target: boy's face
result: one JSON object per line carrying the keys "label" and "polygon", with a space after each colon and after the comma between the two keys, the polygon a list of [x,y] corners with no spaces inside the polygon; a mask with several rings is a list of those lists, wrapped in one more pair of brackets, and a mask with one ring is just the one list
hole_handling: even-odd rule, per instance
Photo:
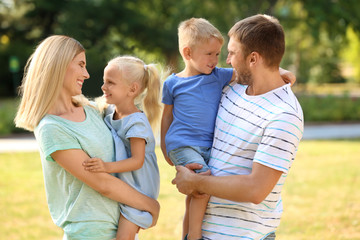
{"label": "boy's face", "polygon": [[210,40],[204,43],[199,43],[198,45],[190,49],[189,66],[190,71],[191,69],[192,75],[205,74],[210,74],[216,66],[218,63],[219,56],[221,51],[222,43],[221,45],[220,41],[215,38],[211,38]]}

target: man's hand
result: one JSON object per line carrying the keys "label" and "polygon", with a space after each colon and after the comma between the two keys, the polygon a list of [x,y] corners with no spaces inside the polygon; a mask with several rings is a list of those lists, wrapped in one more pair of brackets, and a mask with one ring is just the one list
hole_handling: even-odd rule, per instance
{"label": "man's hand", "polygon": [[194,191],[194,187],[195,187],[192,179],[197,175],[194,172],[187,168],[182,166],[176,166],[177,174],[176,172],[176,177],[172,180],[172,184],[176,185],[176,186],[180,192],[186,195],[189,195],[193,193]]}
{"label": "man's hand", "polygon": [[179,191],[180,192],[186,195],[192,195],[193,197],[200,198],[205,197],[205,195],[201,193],[199,193],[196,189],[196,184],[199,179],[200,175],[210,175],[210,170],[207,171],[202,173],[196,174],[193,170],[199,169],[203,168],[201,164],[194,163],[186,165],[186,167],[180,166],[176,166],[177,174],[176,172],[176,177],[172,180],[172,184],[176,185]]}

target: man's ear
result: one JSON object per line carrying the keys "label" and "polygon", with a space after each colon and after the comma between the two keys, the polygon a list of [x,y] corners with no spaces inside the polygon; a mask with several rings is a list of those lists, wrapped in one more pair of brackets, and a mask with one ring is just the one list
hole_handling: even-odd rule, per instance
{"label": "man's ear", "polygon": [[191,51],[190,47],[186,47],[188,46],[184,47],[182,50],[182,54],[183,56],[186,60],[190,60],[191,56]]}
{"label": "man's ear", "polygon": [[259,53],[257,52],[251,52],[248,57],[250,66],[254,66],[254,65],[258,64],[261,59],[261,57]]}

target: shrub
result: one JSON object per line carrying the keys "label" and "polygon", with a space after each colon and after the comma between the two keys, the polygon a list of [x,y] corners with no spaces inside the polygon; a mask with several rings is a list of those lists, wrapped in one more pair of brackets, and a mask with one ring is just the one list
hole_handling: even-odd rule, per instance
{"label": "shrub", "polygon": [[360,98],[356,97],[351,97],[347,94],[341,96],[329,95],[301,95],[297,97],[302,107],[304,115],[305,122],[351,122],[360,121]]}
{"label": "shrub", "polygon": [[0,102],[0,136],[3,135],[7,135],[11,133],[21,132],[25,131],[18,128],[16,128],[13,121],[16,113],[18,102],[17,100],[9,99],[1,99]]}

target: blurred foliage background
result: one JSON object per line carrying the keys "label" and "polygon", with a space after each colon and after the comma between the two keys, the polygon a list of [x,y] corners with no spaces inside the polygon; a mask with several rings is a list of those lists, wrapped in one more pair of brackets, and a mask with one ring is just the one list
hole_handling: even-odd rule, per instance
{"label": "blurred foliage background", "polygon": [[[181,21],[191,17],[202,17],[208,19],[225,35],[235,22],[245,17],[259,13],[264,13],[277,17],[285,29],[287,49],[281,66],[296,73],[298,83],[360,83],[360,65],[358,61],[360,52],[360,19],[358,15],[360,7],[360,0],[320,0],[316,1],[306,0],[229,0],[225,1],[211,0],[202,1],[198,0],[61,0],[54,1],[42,0],[1,0],[0,5],[0,96],[14,96],[16,87],[20,84],[23,68],[28,58],[38,43],[51,34],[63,34],[71,36],[80,41],[87,50],[88,69],[91,77],[83,89],[86,95],[93,96],[100,95],[103,69],[109,59],[116,55],[130,54],[135,55],[149,62],[157,62],[171,67],[176,71],[182,67],[177,42],[177,26]],[[220,66],[226,66],[225,61],[227,50],[224,46]]]}
{"label": "blurred foliage background", "polygon": [[[57,34],[69,35],[80,41],[87,50],[87,63],[90,76],[83,88],[83,93],[89,97],[95,97],[102,94],[101,90],[103,70],[108,60],[117,55],[131,54],[140,57],[148,63],[159,63],[164,67],[170,67],[174,73],[183,67],[181,57],[178,51],[177,28],[180,22],[191,17],[204,17],[212,23],[226,36],[229,29],[239,20],[258,13],[273,15],[279,19],[284,28],[286,36],[286,51],[281,66],[295,73],[297,80],[294,89],[304,110],[305,122],[344,121],[360,121],[360,16],[359,18],[360,1],[354,0],[232,0],[223,1],[213,0],[91,0],[0,0],[0,132],[17,132],[12,122],[16,109],[17,88],[21,82],[24,67],[27,60],[39,42],[50,35]],[[221,56],[219,66],[226,67],[225,63],[227,52],[225,42]]]}

